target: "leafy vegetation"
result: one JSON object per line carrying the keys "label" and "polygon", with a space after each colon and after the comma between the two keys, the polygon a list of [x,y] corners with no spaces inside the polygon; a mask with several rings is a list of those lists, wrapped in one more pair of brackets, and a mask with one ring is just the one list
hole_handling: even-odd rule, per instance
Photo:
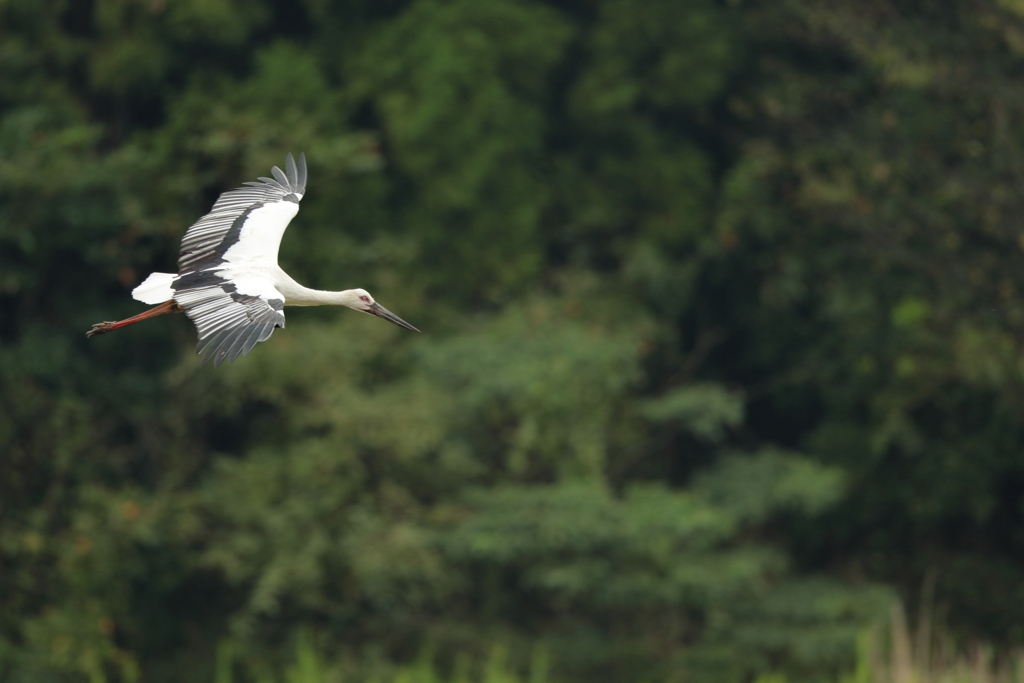
{"label": "leafy vegetation", "polygon": [[[833,681],[865,672],[856,641],[900,593],[914,605],[926,584],[956,637],[1010,651],[1022,644],[1024,464],[1020,199],[1024,110],[1017,79],[1024,56],[1024,7],[1012,0],[837,3],[744,1],[410,0],[323,2],[316,0],[0,0],[0,679],[16,681],[154,681],[368,680],[747,681]],[[310,189],[282,247],[281,264],[300,281],[325,290],[361,286],[425,333],[417,336],[347,310],[291,310],[288,328],[230,367],[199,369],[191,324],[175,315],[86,341],[90,324],[139,311],[128,291],[152,270],[173,270],[180,236],[222,191],[266,172],[290,151],[308,154]]]}

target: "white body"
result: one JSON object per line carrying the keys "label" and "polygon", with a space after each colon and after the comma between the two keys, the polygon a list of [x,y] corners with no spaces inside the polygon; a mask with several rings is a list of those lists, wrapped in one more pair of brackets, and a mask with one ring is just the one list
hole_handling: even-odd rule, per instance
{"label": "white body", "polygon": [[[346,290],[338,292],[309,289],[299,284],[274,263],[270,268],[258,265],[232,267],[227,266],[215,272],[235,283],[238,292],[267,299],[281,299],[289,306],[342,305],[358,310],[367,308],[359,296],[367,293],[361,289]],[[155,305],[174,299],[175,294],[172,285],[178,274],[154,272],[132,291],[133,298],[143,303]]]}

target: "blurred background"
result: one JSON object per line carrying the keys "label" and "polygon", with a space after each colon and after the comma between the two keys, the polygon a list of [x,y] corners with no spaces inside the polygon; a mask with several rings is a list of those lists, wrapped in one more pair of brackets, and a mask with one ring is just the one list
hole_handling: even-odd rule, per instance
{"label": "blurred background", "polygon": [[[845,3],[816,0],[0,0],[0,679],[20,683],[662,682],[785,683],[1012,679],[1024,634],[1024,7],[1020,0],[936,0]],[[89,325],[143,311],[129,291],[153,270],[175,271],[180,237],[222,192],[282,164],[288,151],[308,155],[309,190],[282,246],[281,265],[305,285],[326,289],[361,287],[424,332],[420,336],[348,310],[289,309],[288,327],[231,366],[199,368],[194,327],[184,316],[167,316],[87,341]]]}

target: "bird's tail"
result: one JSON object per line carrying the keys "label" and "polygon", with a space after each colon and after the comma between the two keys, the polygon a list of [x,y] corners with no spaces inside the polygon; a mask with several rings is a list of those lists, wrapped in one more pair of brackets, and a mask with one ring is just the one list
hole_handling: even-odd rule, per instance
{"label": "bird's tail", "polygon": [[177,278],[176,274],[155,272],[133,290],[132,295],[134,299],[147,304],[154,305],[173,299],[175,294],[171,286],[172,282]]}

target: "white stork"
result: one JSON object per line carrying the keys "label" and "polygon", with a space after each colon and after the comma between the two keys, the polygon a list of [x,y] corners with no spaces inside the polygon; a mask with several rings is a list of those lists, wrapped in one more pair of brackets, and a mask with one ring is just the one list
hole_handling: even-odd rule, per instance
{"label": "white stork", "polygon": [[88,337],[109,332],[145,319],[172,312],[184,311],[197,327],[199,339],[197,353],[204,354],[203,366],[213,358],[215,367],[249,353],[257,343],[269,339],[275,327],[285,327],[284,306],[341,305],[380,317],[409,330],[419,331],[381,306],[363,288],[335,292],[310,289],[299,284],[277,265],[279,245],[289,222],[296,215],[305,190],[307,171],[304,154],[300,155],[298,167],[290,153],[286,160],[286,174],[276,166],[272,168],[273,179],[264,177],[222,194],[209,212],[187,231],[182,241],[177,274],[153,273],[131,293],[136,300],[159,306],[122,321],[96,323],[88,333]]}

